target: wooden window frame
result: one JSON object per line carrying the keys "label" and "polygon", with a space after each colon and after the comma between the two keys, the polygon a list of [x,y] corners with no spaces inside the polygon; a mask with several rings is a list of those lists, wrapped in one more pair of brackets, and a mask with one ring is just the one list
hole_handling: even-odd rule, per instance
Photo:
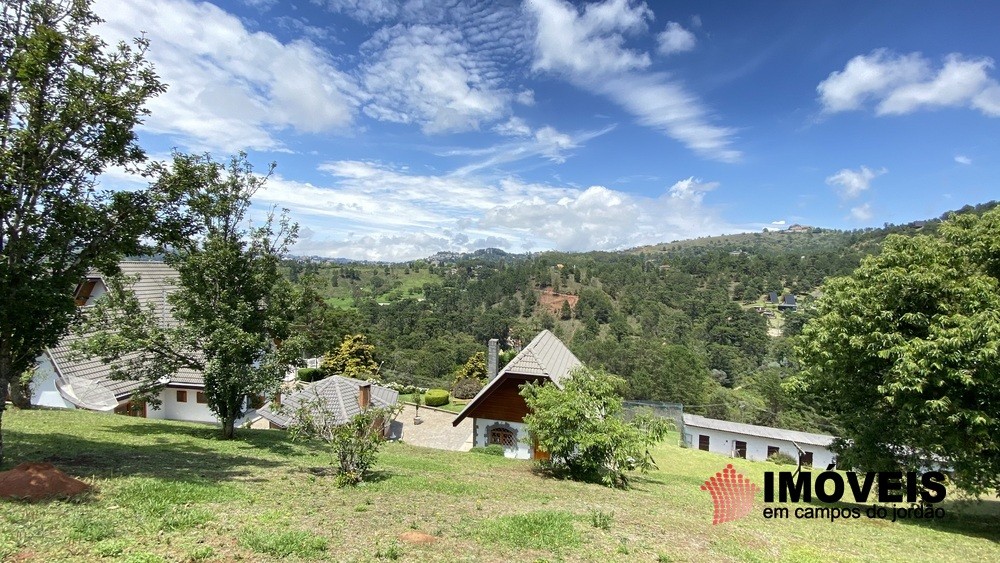
{"label": "wooden window frame", "polygon": [[207,404],[207,398],[204,392],[200,391],[199,390],[196,394],[196,402],[199,404]]}
{"label": "wooden window frame", "polygon": [[188,402],[188,397],[187,390],[176,390],[176,401],[179,403],[184,403]]}

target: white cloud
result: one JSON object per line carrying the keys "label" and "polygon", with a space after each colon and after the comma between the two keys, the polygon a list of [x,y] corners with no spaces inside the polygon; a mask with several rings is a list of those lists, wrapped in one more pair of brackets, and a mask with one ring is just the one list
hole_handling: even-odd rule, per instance
{"label": "white cloud", "polygon": [[567,250],[618,249],[637,245],[741,230],[720,219],[717,210],[702,203],[703,195],[716,185],[691,179],[679,181],[657,198],[638,196],[596,185],[583,189],[525,182],[509,177],[493,182],[453,175],[420,175],[373,162],[333,161],[321,166],[331,177],[330,184],[322,186],[292,181],[275,175],[255,199],[258,204],[287,206],[311,235],[294,249],[295,253],[381,260],[403,260],[424,257],[440,250],[468,251],[490,245],[514,251],[529,249],[560,249]]}
{"label": "white cloud", "polygon": [[771,222],[771,225],[778,226],[782,226],[786,224],[786,221],[784,220],[777,220]]}
{"label": "white cloud", "polygon": [[838,188],[841,195],[846,198],[854,198],[858,196],[869,188],[873,179],[888,172],[885,168],[874,171],[865,166],[861,166],[859,170],[843,169],[832,175],[826,178],[826,183],[831,186]]}
{"label": "white cloud", "polygon": [[962,155],[956,155],[954,158],[955,162],[965,165],[971,165],[972,163],[972,159],[966,156]]}
{"label": "white cloud", "polygon": [[988,75],[995,65],[991,58],[968,58],[954,53],[947,56],[941,68],[935,70],[931,61],[917,52],[899,56],[883,48],[866,55],[860,55],[851,59],[842,71],[835,71],[816,87],[825,113],[863,109],[869,102],[875,102],[875,114],[880,115],[898,115],[938,107],[970,107],[992,117],[1000,116],[1000,85]]}
{"label": "white cloud", "polygon": [[195,3],[184,0],[159,0],[148,2],[115,2],[99,0],[94,9],[106,22],[97,29],[108,42],[127,41],[143,31],[151,42],[149,57],[169,91],[146,104],[152,112],[142,127],[147,130],[175,135],[175,139],[194,150],[283,149],[283,145],[274,132],[290,128],[305,133],[327,132],[349,126],[352,122],[358,95],[350,79],[336,67],[327,54],[308,41],[281,42],[268,33],[248,31],[238,18],[208,3]]}
{"label": "white cloud", "polygon": [[694,34],[676,22],[668,22],[666,28],[657,36],[658,50],[659,53],[665,55],[690,51],[694,49],[696,44],[696,38]]}
{"label": "white cloud", "polygon": [[490,66],[478,58],[478,54],[467,47],[459,30],[425,25],[396,26],[379,30],[363,47],[370,60],[361,67],[363,85],[372,97],[363,110],[370,116],[379,120],[403,123],[418,123],[427,134],[478,129],[482,123],[492,122],[506,115],[516,95],[504,87]]}
{"label": "white cloud", "polygon": [[850,213],[851,218],[858,221],[868,221],[873,217],[873,213],[869,203],[865,203],[861,205],[851,208]]}
{"label": "white cloud", "polygon": [[530,128],[524,119],[515,116],[508,119],[508,121],[499,124],[493,127],[494,131],[503,136],[524,137],[530,136],[532,132]]}
{"label": "white cloud", "polygon": [[441,153],[441,156],[459,157],[470,156],[480,159],[454,170],[453,175],[466,175],[500,165],[537,157],[541,157],[558,164],[564,163],[570,155],[571,151],[579,147],[585,142],[609,132],[614,129],[613,125],[594,131],[588,131],[569,134],[561,132],[550,126],[544,126],[533,131],[524,120],[515,117],[493,128],[500,134],[516,138],[516,140],[488,147],[468,149],[454,149]]}
{"label": "white cloud", "polygon": [[363,23],[370,24],[393,18],[398,15],[400,8],[399,3],[395,0],[312,0],[316,3],[323,5],[333,12],[343,13]]}
{"label": "white cloud", "polygon": [[645,4],[634,4],[625,0],[607,0],[602,3],[587,5],[582,12],[561,0],[527,0],[527,9],[535,17],[536,29],[534,70],[561,74],[578,87],[607,96],[635,116],[640,123],[662,132],[708,158],[730,162],[740,159],[740,152],[731,148],[733,130],[711,124],[709,113],[695,96],[664,73],[642,73],[652,64],[648,53],[625,47],[626,35],[646,32],[652,13]]}

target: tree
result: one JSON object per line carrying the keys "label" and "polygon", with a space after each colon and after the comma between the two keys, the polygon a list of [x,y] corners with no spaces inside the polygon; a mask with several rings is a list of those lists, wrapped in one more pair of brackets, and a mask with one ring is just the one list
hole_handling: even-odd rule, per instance
{"label": "tree", "polygon": [[347,377],[365,380],[378,377],[379,365],[374,359],[375,346],[368,343],[364,335],[359,334],[345,336],[336,353],[328,352],[324,357],[321,363],[321,368],[328,374],[340,374]]}
{"label": "tree", "polygon": [[455,384],[465,379],[471,379],[482,382],[487,378],[487,365],[485,353],[480,351],[472,355],[464,365],[455,372]]}
{"label": "tree", "polygon": [[609,486],[627,488],[629,483],[627,472],[637,470],[644,472],[655,466],[648,448],[664,440],[669,424],[647,412],[638,414],[629,421],[625,420],[622,399],[618,391],[626,383],[621,378],[596,370],[580,368],[574,371],[561,390],[553,384],[529,384],[522,387],[521,393],[530,409],[524,421],[537,445],[551,455],[551,468],[557,472],[565,472],[572,478],[585,480],[598,477]]}
{"label": "tree", "polygon": [[245,413],[249,398],[274,392],[298,354],[294,347],[281,345],[290,335],[289,311],[293,311],[291,286],[278,270],[281,258],[296,238],[297,228],[285,214],[276,219],[272,212],[257,226],[248,226],[251,198],[268,179],[255,174],[244,153],[231,159],[228,167],[207,157],[176,154],[171,167],[160,166],[158,185],[184,202],[184,216],[193,233],[164,259],[178,271],[177,288],[166,297],[175,323],[163,322],[150,306],[144,308],[126,287],[128,280],[112,281],[112,288],[88,316],[87,331],[92,335],[81,344],[84,351],[111,365],[113,378],[141,380],[140,395],[149,398],[162,387],[162,382],[183,367],[199,371],[203,376],[208,407],[221,419],[224,438],[233,438],[235,421]]}
{"label": "tree", "polygon": [[959,216],[941,225],[940,236],[887,236],[881,254],[866,258],[851,276],[827,280],[812,317],[803,329],[797,351],[807,375],[806,381],[815,395],[826,397],[844,433],[835,445],[845,466],[868,470],[919,470],[930,459],[942,459],[954,472],[956,485],[975,493],[1000,488],[1000,376],[997,351],[1000,345],[1000,209],[979,216]]}
{"label": "tree", "polygon": [[[73,289],[93,267],[112,271],[120,254],[140,254],[139,236],[155,221],[155,196],[145,191],[113,192],[99,189],[95,178],[111,164],[133,169],[146,158],[132,131],[146,113],[143,103],[164,90],[145,57],[146,39],[110,47],[88,30],[99,22],[86,1],[5,0],[0,11],[0,244],[0,280],[4,289],[0,298],[0,418],[4,411],[9,385],[29,369],[44,349],[55,344],[68,330],[74,315]],[[0,436],[0,460],[4,451]]]}
{"label": "tree", "polygon": [[572,317],[572,309],[570,305],[568,300],[564,300],[561,305],[560,310],[560,320],[570,320]]}

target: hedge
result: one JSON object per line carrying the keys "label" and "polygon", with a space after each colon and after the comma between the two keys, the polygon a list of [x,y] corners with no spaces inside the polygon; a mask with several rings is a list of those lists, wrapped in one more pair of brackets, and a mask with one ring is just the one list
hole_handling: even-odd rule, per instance
{"label": "hedge", "polygon": [[301,368],[297,370],[297,376],[300,381],[307,382],[313,382],[324,378],[324,374],[322,368]]}
{"label": "hedge", "polygon": [[449,400],[449,391],[442,389],[429,389],[424,395],[424,402],[426,406],[433,407],[442,406],[448,404]]}
{"label": "hedge", "polygon": [[452,390],[452,395],[458,399],[471,399],[482,389],[483,385],[478,379],[470,378],[466,378],[458,381],[454,386]]}

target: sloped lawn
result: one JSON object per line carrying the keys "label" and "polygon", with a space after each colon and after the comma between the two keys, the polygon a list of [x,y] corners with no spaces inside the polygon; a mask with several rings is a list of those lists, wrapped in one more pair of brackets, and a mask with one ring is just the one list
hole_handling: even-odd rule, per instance
{"label": "sloped lawn", "polygon": [[[3,423],[8,455],[4,470],[23,461],[47,460],[96,486],[95,493],[73,501],[52,501],[36,504],[0,500],[0,559],[19,561],[503,561],[563,560],[568,561],[973,561],[1000,560],[1000,512],[995,501],[965,506],[948,503],[949,518],[941,522],[764,520],[760,496],[749,518],[712,526],[712,503],[700,484],[731,461],[713,454],[666,445],[654,453],[661,470],[637,479],[633,491],[613,491],[598,485],[551,480],[534,474],[532,464],[473,453],[451,453],[398,444],[387,445],[374,480],[356,488],[338,489],[326,472],[331,456],[319,447],[289,442],[283,431],[244,430],[237,441],[219,441],[214,427],[68,411],[7,411]],[[784,469],[770,464],[732,460],[736,469],[760,484],[765,470]],[[436,542],[413,545],[399,540],[400,535],[414,530],[435,537]]]}

